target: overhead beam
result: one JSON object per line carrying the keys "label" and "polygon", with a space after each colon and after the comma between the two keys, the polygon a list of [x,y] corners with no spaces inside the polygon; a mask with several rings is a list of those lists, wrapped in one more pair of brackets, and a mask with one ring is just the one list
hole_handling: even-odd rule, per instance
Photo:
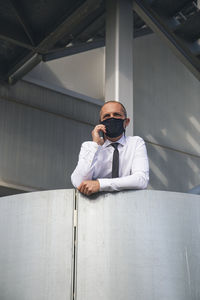
{"label": "overhead beam", "polygon": [[37,65],[42,61],[42,56],[36,53],[31,53],[21,60],[18,64],[16,64],[12,70],[11,69],[8,75],[7,74],[8,82],[9,84],[13,84],[18,80],[24,76],[30,71]]}
{"label": "overhead beam", "polygon": [[70,35],[64,37],[62,40],[63,47],[66,46],[75,40],[77,40],[79,39],[87,42],[87,36],[93,37],[99,28],[99,31],[102,27],[105,28],[105,8],[103,5],[100,10],[93,14],[88,16],[85,20],[78,24],[78,26],[72,31]]}
{"label": "overhead beam", "polygon": [[14,12],[22,27],[29,40],[30,41],[32,46],[35,46],[34,40],[33,39],[31,30],[27,23],[27,21],[25,21],[25,17],[22,12],[21,9],[20,5],[16,4],[18,3],[17,1],[9,0],[8,0]]}
{"label": "overhead beam", "polygon": [[[70,33],[76,26],[76,24],[84,20],[88,15],[93,13],[96,10],[102,5],[102,0],[87,0],[73,13],[52,32],[36,47],[31,47],[31,53],[18,62],[5,76],[10,84],[14,83],[17,80],[23,76],[28,72],[42,60],[42,55],[47,53],[49,49],[50,49],[65,35]],[[21,19],[21,23],[24,23],[24,28],[26,28],[26,34],[28,30],[20,14],[17,15]],[[10,41],[15,42],[12,38]],[[4,39],[6,35],[3,35]],[[30,39],[30,33],[29,36]]]}
{"label": "overhead beam", "polygon": [[43,61],[48,61],[64,57],[76,54],[87,51],[105,46],[105,42],[104,39],[99,39],[101,40],[91,41],[93,42],[84,43],[79,45],[71,46],[64,48],[61,50],[56,50],[52,53],[49,53],[45,55],[43,55]]}
{"label": "overhead beam", "polygon": [[[103,47],[105,46],[105,39],[103,38],[104,39],[100,39],[89,42],[84,42],[84,43],[72,46],[64,47],[60,49],[51,49],[48,53],[48,54],[43,55],[43,61],[50,61],[56,59],[73,55],[91,50]],[[151,29],[148,27],[140,30],[136,30],[133,35],[133,38],[137,38],[148,34],[152,34],[153,33]]]}
{"label": "overhead beam", "polygon": [[138,38],[142,36],[149,35],[147,34],[151,34],[154,32],[148,27],[146,27],[138,30],[134,30],[134,38]]}
{"label": "overhead beam", "polygon": [[41,42],[38,46],[41,52],[45,53],[57,43],[64,36],[71,33],[78,23],[82,22],[88,15],[93,13],[94,12],[102,5],[102,1],[100,0],[87,0],[80,6],[79,6],[77,10],[73,13],[63,22],[52,32]]}
{"label": "overhead beam", "polygon": [[72,31],[76,28],[77,24],[83,22],[87,17],[89,15],[96,11],[102,4],[102,0],[87,0],[73,13],[52,32],[45,38],[43,40],[39,45],[35,45],[30,28],[25,21],[23,15],[17,7],[13,0],[9,0],[16,15],[24,31],[23,35],[15,29],[13,29],[9,32],[4,32],[1,28],[0,35],[0,39],[1,39],[15,45],[31,50],[36,53],[43,54],[47,54],[50,49],[64,36],[68,34],[70,35]]}
{"label": "overhead beam", "polygon": [[181,39],[177,37],[175,33],[168,27],[167,27],[161,19],[151,8],[146,2],[139,0],[134,0],[133,4],[133,8],[134,10],[145,22],[161,39],[165,41],[172,50],[174,53],[181,61],[193,74],[199,81],[200,79],[200,60],[195,56]]}
{"label": "overhead beam", "polygon": [[76,36],[76,39],[82,39],[83,41],[87,41],[87,39],[91,37],[95,37],[98,33],[99,31],[104,30],[105,30],[105,14],[106,13],[102,14],[92,22],[91,23],[91,24],[82,30],[79,35]]}
{"label": "overhead beam", "polygon": [[17,38],[13,38],[13,37],[6,34],[0,33],[0,39],[7,42],[17,46],[19,46],[23,48],[25,48],[29,50],[34,50],[34,47],[31,45],[25,42],[20,39],[20,40],[15,39]]}

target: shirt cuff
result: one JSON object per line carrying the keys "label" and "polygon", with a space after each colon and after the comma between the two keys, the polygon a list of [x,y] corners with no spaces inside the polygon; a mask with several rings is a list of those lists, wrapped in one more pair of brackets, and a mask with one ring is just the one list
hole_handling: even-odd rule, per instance
{"label": "shirt cuff", "polygon": [[106,179],[98,179],[100,186],[99,192],[100,190],[100,192],[112,190],[111,187],[109,190],[109,180],[105,178]]}

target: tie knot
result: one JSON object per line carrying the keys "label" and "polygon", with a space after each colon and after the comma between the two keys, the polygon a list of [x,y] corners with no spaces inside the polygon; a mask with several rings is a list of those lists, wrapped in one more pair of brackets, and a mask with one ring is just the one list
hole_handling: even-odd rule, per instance
{"label": "tie knot", "polygon": [[118,147],[119,143],[111,143],[111,147],[112,145],[115,149],[115,151]]}

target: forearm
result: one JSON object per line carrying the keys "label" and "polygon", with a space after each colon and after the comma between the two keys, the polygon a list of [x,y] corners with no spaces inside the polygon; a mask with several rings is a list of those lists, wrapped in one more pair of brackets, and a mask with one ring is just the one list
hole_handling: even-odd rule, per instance
{"label": "forearm", "polygon": [[144,189],[147,187],[149,179],[149,175],[148,172],[138,172],[136,173],[131,175],[118,178],[110,178],[98,179],[98,180],[100,184],[100,191],[108,191],[108,192],[125,190],[132,189]]}
{"label": "forearm", "polygon": [[91,180],[92,176],[92,172],[91,170],[87,170],[87,172],[80,172],[80,170],[76,168],[72,174],[71,177],[71,181],[74,187],[77,188],[78,188],[83,181],[87,180]]}
{"label": "forearm", "polygon": [[83,181],[92,179],[93,171],[93,162],[95,154],[98,148],[98,146],[96,143],[92,142],[85,142],[87,143],[83,143],[79,156],[79,160],[77,165],[74,171],[71,176],[71,180],[73,185],[77,188]]}

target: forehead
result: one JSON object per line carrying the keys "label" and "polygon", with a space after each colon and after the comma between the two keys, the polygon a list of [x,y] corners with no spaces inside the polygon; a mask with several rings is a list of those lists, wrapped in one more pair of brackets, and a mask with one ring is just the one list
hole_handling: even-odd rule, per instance
{"label": "forehead", "polygon": [[107,114],[116,112],[123,113],[123,110],[121,104],[117,103],[111,103],[113,102],[105,104],[104,105],[101,109],[101,116]]}

